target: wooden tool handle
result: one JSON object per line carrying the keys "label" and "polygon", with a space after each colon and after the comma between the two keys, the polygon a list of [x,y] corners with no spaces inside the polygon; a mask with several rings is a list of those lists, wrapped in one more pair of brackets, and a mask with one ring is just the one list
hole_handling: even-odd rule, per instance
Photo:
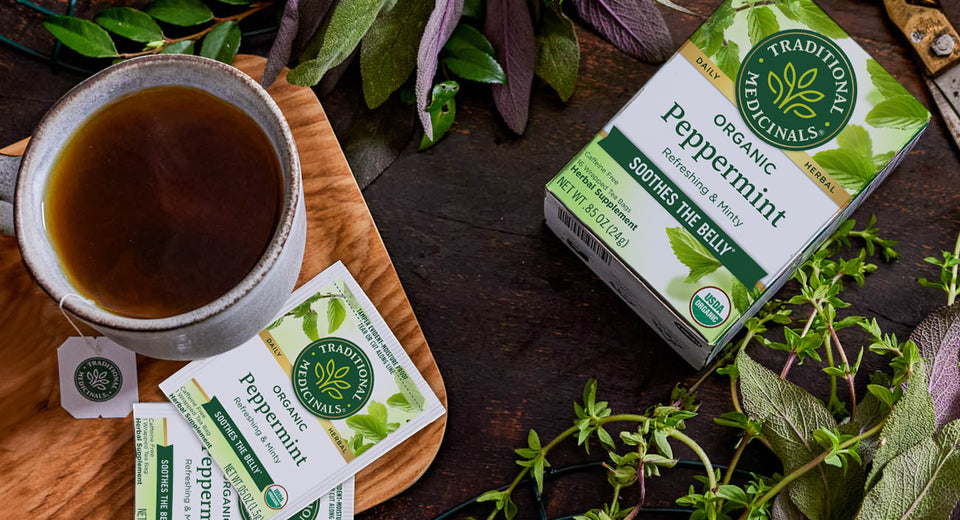
{"label": "wooden tool handle", "polygon": [[889,17],[897,26],[912,46],[924,65],[928,76],[935,76],[948,67],[960,61],[960,37],[938,5],[927,0],[923,3],[904,0],[883,0]]}

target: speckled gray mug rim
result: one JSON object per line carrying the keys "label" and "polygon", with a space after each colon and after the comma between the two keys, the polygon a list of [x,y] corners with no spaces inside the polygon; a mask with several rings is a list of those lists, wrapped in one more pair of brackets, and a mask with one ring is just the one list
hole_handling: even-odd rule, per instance
{"label": "speckled gray mug rim", "polygon": [[[15,194],[15,222],[16,234],[23,261],[32,277],[45,292],[72,314],[94,325],[100,324],[114,329],[132,331],[167,331],[202,322],[224,311],[237,303],[261,282],[277,261],[290,236],[302,187],[297,151],[291,131],[279,107],[266,91],[252,78],[234,67],[200,56],[164,54],[146,56],[125,61],[107,68],[79,84],[58,100],[40,121],[24,153]],[[255,266],[240,282],[224,295],[194,310],[170,317],[151,319],[132,318],[114,314],[81,298],[63,298],[76,291],[66,291],[49,279],[53,273],[43,272],[43,266],[34,261],[34,255],[40,254],[42,246],[53,248],[46,234],[42,237],[44,244],[33,243],[38,237],[25,232],[27,216],[20,209],[38,175],[45,185],[50,171],[35,172],[32,167],[36,151],[44,146],[55,146],[58,155],[63,143],[49,143],[45,138],[58,114],[86,92],[100,88],[115,76],[133,72],[146,77],[154,67],[173,67],[186,78],[188,74],[207,75],[225,81],[231,81],[252,93],[269,115],[269,124],[274,125],[282,137],[281,150],[276,150],[284,176],[284,188],[281,215],[267,248]],[[107,93],[108,99],[94,108],[91,114],[117,97]],[[160,85],[147,84],[133,89],[135,91]],[[208,92],[223,99],[217,92],[204,88]],[[182,85],[196,86],[187,80]]]}

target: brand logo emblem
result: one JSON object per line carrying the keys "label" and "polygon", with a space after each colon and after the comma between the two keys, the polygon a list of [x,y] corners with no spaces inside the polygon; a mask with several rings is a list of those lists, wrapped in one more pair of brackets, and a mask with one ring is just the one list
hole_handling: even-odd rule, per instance
{"label": "brand logo emblem", "polygon": [[790,150],[807,150],[824,144],[836,136],[847,124],[853,112],[857,93],[856,78],[851,64],[843,50],[829,38],[810,31],[795,29],[780,32],[770,36],[755,45],[746,56],[738,73],[736,84],[736,102],[742,117],[760,139],[778,148]]}
{"label": "brand logo emblem", "polygon": [[700,325],[707,328],[713,328],[722,324],[730,316],[731,300],[720,288],[710,286],[699,289],[691,298],[689,310],[691,317]]}
{"label": "brand logo emblem", "polygon": [[122,386],[122,375],[118,365],[108,358],[94,357],[83,360],[77,367],[74,374],[74,382],[79,394],[90,401],[101,402],[108,401],[119,393]]}
{"label": "brand logo emblem", "polygon": [[369,359],[362,349],[350,341],[339,338],[323,338],[308,345],[298,356],[292,370],[292,381],[297,398],[312,414],[325,419],[341,419],[359,412],[369,399],[373,386],[373,374]]}

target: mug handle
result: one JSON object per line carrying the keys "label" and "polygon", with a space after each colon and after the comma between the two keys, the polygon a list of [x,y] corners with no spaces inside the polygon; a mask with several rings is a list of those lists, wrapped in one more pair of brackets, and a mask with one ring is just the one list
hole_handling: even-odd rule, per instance
{"label": "mug handle", "polygon": [[13,156],[0,155],[0,233],[7,235],[14,235],[13,204],[14,194],[21,158]]}

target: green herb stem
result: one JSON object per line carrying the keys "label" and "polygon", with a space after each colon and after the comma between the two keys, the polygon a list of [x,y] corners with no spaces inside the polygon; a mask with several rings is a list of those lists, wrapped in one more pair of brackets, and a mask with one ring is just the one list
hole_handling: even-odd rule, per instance
{"label": "green herb stem", "polygon": [[[597,420],[597,424],[601,425],[613,422],[645,422],[649,420],[647,416],[636,414],[620,414],[613,415]],[[545,458],[548,452],[555,447],[561,442],[579,431],[578,426],[571,426],[556,437],[543,447],[540,452],[540,456]],[[516,476],[505,491],[505,496],[510,496],[515,489],[530,470],[530,467],[524,467]],[[494,509],[486,520],[493,520],[499,511],[498,509]]]}
{"label": "green herb stem", "polygon": [[[828,366],[834,366],[833,347],[832,341],[830,337],[827,337],[824,342],[825,346],[825,350]],[[838,401],[837,386],[836,376],[830,374],[830,398],[828,402]]]}
{"label": "green herb stem", "polygon": [[767,0],[744,5],[734,9],[734,12],[739,12],[751,8],[760,6],[771,5],[775,5],[777,2],[777,0]]}
{"label": "green herb stem", "polygon": [[225,22],[234,21],[238,22],[251,15],[273,5],[275,1],[272,0],[264,2],[256,3],[252,4],[250,9],[241,13],[227,17],[213,17],[214,24],[196,33],[188,35],[183,37],[171,39],[164,38],[163,44],[157,47],[143,51],[130,53],[118,53],[114,58],[124,59],[159,53],[171,44],[188,40],[195,41],[209,33],[215,28]]}
{"label": "green herb stem", "polygon": [[[951,268],[951,277],[949,286],[947,288],[947,302],[948,306],[952,305],[955,301],[958,294],[959,293],[957,281],[958,277],[958,266],[956,265]],[[960,234],[958,234],[953,253],[955,257],[960,256]]]}
{"label": "green herb stem", "polygon": [[742,407],[740,406],[738,394],[737,389],[737,384],[738,378],[732,377],[730,379],[730,390],[732,402],[735,411],[739,413],[743,413]]}
{"label": "green herb stem", "polygon": [[[780,374],[780,380],[786,380],[788,374],[793,364],[797,360],[797,355],[795,351],[791,351],[785,362]],[[804,327],[801,332],[800,336],[804,338],[809,331],[817,314],[817,309],[815,308],[811,313],[806,322]]]}
{"label": "green herb stem", "polygon": [[721,483],[724,485],[729,484],[735,469],[748,443],[752,440],[752,436],[745,431],[741,440],[734,453]]}
{"label": "green herb stem", "polygon": [[[783,489],[792,482],[818,466],[828,456],[835,451],[831,449],[825,451],[804,465],[787,475],[774,486],[755,503],[754,506],[759,506],[774,498]],[[842,450],[851,446],[866,438],[870,437],[880,432],[887,419],[885,419],[872,428],[861,434],[839,444],[838,450]]]}
{"label": "green herb stem", "polygon": [[673,429],[667,434],[670,436],[682,442],[692,449],[704,465],[707,474],[709,487],[712,491],[717,489],[717,484],[715,472],[707,454],[697,442],[688,436],[677,430]]}
{"label": "green herb stem", "polygon": [[845,379],[848,385],[848,389],[850,394],[851,404],[850,416],[855,418],[857,403],[854,381],[854,375],[850,371],[850,366],[841,342],[832,323],[828,323],[828,329],[833,340],[836,345],[838,353],[844,365],[846,374]]}

